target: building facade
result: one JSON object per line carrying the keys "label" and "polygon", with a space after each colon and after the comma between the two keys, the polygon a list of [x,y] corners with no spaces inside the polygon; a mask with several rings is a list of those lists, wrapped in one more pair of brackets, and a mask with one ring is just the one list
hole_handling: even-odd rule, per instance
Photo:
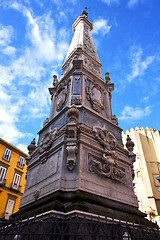
{"label": "building facade", "polygon": [[134,148],[134,152],[136,155],[136,160],[134,164],[134,175],[135,173],[134,182],[134,189],[136,194],[138,198],[139,208],[142,212],[145,212],[150,220],[155,221],[160,225],[160,189],[160,182],[156,179],[160,174],[160,131],[157,131],[152,128],[150,130],[147,126],[145,129],[142,126],[139,130],[138,126],[135,130],[133,129],[122,134],[124,145],[128,134],[130,136],[135,145]]}
{"label": "building facade", "polygon": [[19,206],[20,200],[24,192],[25,184],[25,177],[27,168],[26,163],[25,157],[27,157],[27,155],[23,152],[17,148],[0,138],[0,219],[3,219],[8,220],[11,215],[19,210]]}

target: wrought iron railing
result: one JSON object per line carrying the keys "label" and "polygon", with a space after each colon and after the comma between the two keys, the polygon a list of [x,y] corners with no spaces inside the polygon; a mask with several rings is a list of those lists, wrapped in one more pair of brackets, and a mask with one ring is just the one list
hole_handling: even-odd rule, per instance
{"label": "wrought iron railing", "polygon": [[12,221],[2,222],[0,224],[0,240],[7,240],[11,239],[16,240],[24,240],[22,239],[31,240],[29,239],[38,240],[123,240],[141,239],[148,240],[156,240],[160,239],[160,231],[159,226],[151,223],[147,222],[143,225],[114,219],[97,216],[95,217],[87,215],[79,216],[68,216],[50,215],[46,216],[42,215],[40,216],[31,218],[23,220],[19,220],[13,219]]}

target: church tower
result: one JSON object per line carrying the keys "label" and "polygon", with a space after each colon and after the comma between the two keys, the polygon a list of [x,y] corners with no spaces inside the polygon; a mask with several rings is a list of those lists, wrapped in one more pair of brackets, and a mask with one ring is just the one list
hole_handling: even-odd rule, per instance
{"label": "church tower", "polygon": [[101,71],[101,64],[91,35],[91,31],[93,27],[92,23],[88,20],[86,11],[83,11],[73,25],[74,35],[63,65],[62,70],[61,79],[57,80],[57,76],[53,75],[53,85],[49,90],[51,97],[51,109],[49,118],[45,120],[43,128],[39,132],[39,140],[36,148],[34,139],[28,147],[30,155],[27,160],[28,164],[27,181],[24,195],[21,200],[19,214],[23,214],[31,212],[33,214],[43,213],[52,210],[63,212],[68,212],[76,210],[123,219],[127,217],[142,217],[145,215],[138,211],[137,199],[134,193],[133,188],[132,179],[134,175],[133,170],[133,163],[135,156],[132,152],[134,143],[128,138],[127,145],[128,151],[124,149],[121,136],[122,129],[118,125],[118,121],[115,115],[112,115],[111,106],[111,93],[114,89],[114,85],[111,81],[109,73],[105,73],[105,80],[103,79]]}

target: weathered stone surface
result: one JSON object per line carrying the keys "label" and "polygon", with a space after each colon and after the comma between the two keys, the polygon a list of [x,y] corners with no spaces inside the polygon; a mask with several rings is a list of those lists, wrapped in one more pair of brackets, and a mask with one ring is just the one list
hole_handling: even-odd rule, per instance
{"label": "weathered stone surface", "polygon": [[[21,213],[25,209],[38,208],[34,211],[46,210],[53,209],[57,210],[60,207],[56,203],[60,201],[63,211],[66,211],[81,207],[87,211],[92,212],[94,204],[96,204],[96,212],[98,213],[98,206],[103,205],[103,198],[106,206],[106,202],[114,201],[115,208],[120,209],[122,204],[126,210],[130,206],[132,212],[139,214],[137,208],[137,199],[133,191],[132,176],[132,162],[131,153],[124,149],[122,142],[121,134],[122,130],[118,125],[118,121],[115,115],[112,116],[111,105],[111,93],[114,89],[114,84],[112,83],[108,73],[106,73],[105,80],[101,76],[101,65],[90,32],[93,26],[86,17],[81,15],[76,21],[73,26],[75,33],[64,64],[62,67],[62,76],[59,82],[55,76],[53,87],[49,89],[51,95],[52,103],[50,115],[49,119],[39,133],[39,138],[37,148],[31,153],[28,168],[28,174],[25,192],[20,205]],[[81,203],[74,199],[78,191],[79,196],[89,194],[88,200],[82,197]],[[96,197],[99,198],[99,203],[96,202]],[[35,207],[37,202],[39,207]],[[61,203],[60,198],[63,199]],[[99,214],[101,210],[99,207]]]}

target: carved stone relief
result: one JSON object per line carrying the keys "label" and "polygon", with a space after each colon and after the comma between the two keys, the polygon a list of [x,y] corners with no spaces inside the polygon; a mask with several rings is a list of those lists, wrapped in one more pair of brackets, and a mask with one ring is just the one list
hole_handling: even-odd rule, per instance
{"label": "carved stone relief", "polygon": [[57,87],[55,95],[56,103],[56,111],[60,111],[64,106],[67,100],[68,96],[69,89],[68,84],[68,82],[62,82],[64,83],[60,83]]}
{"label": "carved stone relief", "polygon": [[117,145],[117,141],[114,135],[107,130],[107,129],[99,127],[100,126],[95,126],[94,125],[93,130],[95,133],[96,138],[104,147],[104,152],[103,157],[106,158],[107,156],[111,156],[115,159],[119,158],[118,157],[115,151],[114,150]]}
{"label": "carved stone relief", "polygon": [[35,201],[36,200],[39,198],[40,194],[40,190],[36,190],[34,194]]}
{"label": "carved stone relief", "polygon": [[93,172],[101,176],[107,177],[120,182],[124,182],[123,179],[125,175],[125,169],[119,165],[118,161],[117,163],[118,157],[118,155],[115,150],[117,145],[117,141],[114,135],[107,130],[107,129],[99,127],[100,126],[94,126],[93,129],[93,131],[95,134],[96,139],[98,140],[100,144],[102,144],[104,148],[104,152],[101,158],[91,156],[89,160],[88,168],[90,172]]}
{"label": "carved stone relief", "polygon": [[116,115],[113,115],[111,119],[112,122],[116,125],[118,125],[118,117],[117,119]]}
{"label": "carved stone relief", "polygon": [[104,109],[104,97],[102,92],[102,88],[97,84],[95,83],[91,83],[89,87],[88,85],[86,89],[86,94],[87,100],[91,102],[92,106],[95,111],[100,112]]}
{"label": "carved stone relief", "polygon": [[43,127],[45,127],[49,122],[49,118],[46,118],[44,122],[43,123]]}
{"label": "carved stone relief", "polygon": [[79,132],[86,133],[92,135],[93,135],[94,131],[93,133],[93,129],[88,127],[88,126],[81,124],[80,126],[79,124],[78,130],[79,128]]}
{"label": "carved stone relief", "polygon": [[38,150],[40,154],[48,150],[53,142],[57,131],[57,128],[53,129],[55,130],[51,130],[45,134],[40,143],[38,147]]}
{"label": "carved stone relief", "polygon": [[96,53],[92,45],[89,34],[88,29],[85,25],[84,28],[84,51],[90,55],[91,57],[95,58],[96,57]]}
{"label": "carved stone relief", "polygon": [[99,75],[101,73],[101,69],[100,65],[96,63],[96,62],[92,60],[88,57],[84,57],[84,63],[87,68],[92,71]]}
{"label": "carved stone relief", "polygon": [[77,49],[79,50],[76,50],[76,51],[72,57],[69,58],[71,59],[67,59],[67,61],[65,65],[63,66],[62,71],[62,75],[64,76],[65,75],[72,69],[73,65],[73,60],[76,60],[81,59],[82,55],[81,54],[81,50]]}
{"label": "carved stone relief", "polygon": [[78,97],[72,97],[71,102],[71,104],[80,105],[82,104],[82,100],[81,96],[76,96]]}
{"label": "carved stone relief", "polygon": [[115,180],[119,182],[124,182],[123,179],[125,175],[125,169],[118,164],[115,160],[115,159],[109,156],[105,157],[106,158],[99,159],[93,156],[90,156],[89,159],[88,170],[106,178],[111,178],[109,179]]}

